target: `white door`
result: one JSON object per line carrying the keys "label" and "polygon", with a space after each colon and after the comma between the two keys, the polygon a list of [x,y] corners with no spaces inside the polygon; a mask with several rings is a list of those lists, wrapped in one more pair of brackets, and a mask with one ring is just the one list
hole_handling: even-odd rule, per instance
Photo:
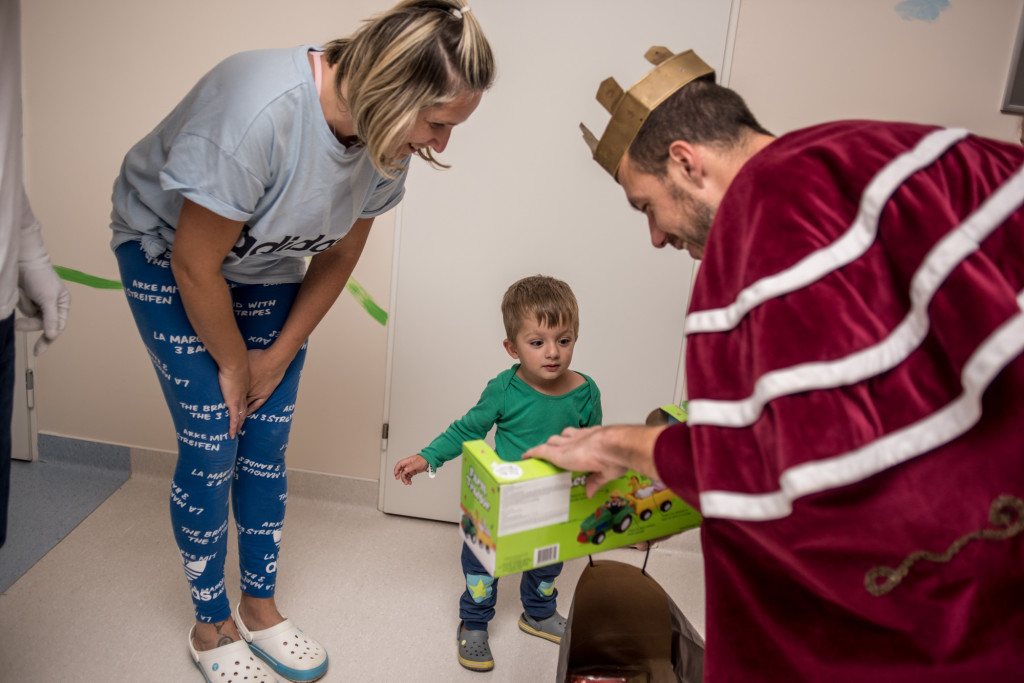
{"label": "white door", "polygon": [[599,83],[611,75],[626,89],[652,67],[642,57],[651,45],[663,45],[676,52],[692,49],[720,73],[726,59],[731,13],[740,0],[544,0],[472,0],[470,4],[489,38],[498,60],[498,78],[471,119],[456,129],[443,159],[453,168],[437,172],[415,159],[397,224],[389,351],[389,389],[384,414],[390,428],[382,456],[380,506],[385,512],[448,521],[458,520],[459,458],[445,465],[434,480],[420,474],[408,488],[393,479],[393,468],[400,459],[417,452],[475,404],[487,381],[515,362],[504,353],[500,301],[507,286],[526,275],[546,274],[568,281],[580,303],[581,326],[572,366],[592,377],[601,390],[606,424],[643,421],[650,409],[680,399],[682,324],[695,265],[685,253],[651,248],[645,219],[629,207],[620,188],[592,159],[578,128],[581,121],[599,136],[610,117],[594,99]]}

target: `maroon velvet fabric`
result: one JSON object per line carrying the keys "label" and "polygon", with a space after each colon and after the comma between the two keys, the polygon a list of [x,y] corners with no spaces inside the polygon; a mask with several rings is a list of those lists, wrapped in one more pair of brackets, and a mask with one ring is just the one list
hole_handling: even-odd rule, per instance
{"label": "maroon velvet fabric", "polygon": [[[900,436],[952,406],[964,393],[964,370],[1000,328],[1021,315],[1018,299],[1024,289],[1024,213],[1019,206],[944,277],[926,308],[927,335],[894,366],[854,382],[773,396],[748,425],[682,424],[668,428],[656,442],[655,463],[663,481],[706,515],[702,531],[707,597],[705,681],[817,681],[840,682],[1024,680],[1024,536],[1018,504],[1024,499],[1024,357],[1012,351],[982,395],[980,418],[959,435],[863,478],[822,483],[811,493],[794,494],[786,513],[755,518],[704,510],[715,493],[776,495],[804,464],[834,463]],[[873,242],[855,259],[788,293],[759,302],[728,330],[689,333],[693,313],[730,306],[744,289],[835,243],[853,226],[866,188],[884,167],[935,129],[916,125],[854,121],[825,124],[781,137],[749,161],[731,185],[716,216],[689,310],[686,365],[689,400],[737,401],[749,397],[766,374],[811,362],[829,363],[849,358],[886,340],[910,312],[912,279],[937,246],[1023,165],[1024,149],[971,135],[907,178],[885,201]],[[903,567],[886,591],[872,591]]]}

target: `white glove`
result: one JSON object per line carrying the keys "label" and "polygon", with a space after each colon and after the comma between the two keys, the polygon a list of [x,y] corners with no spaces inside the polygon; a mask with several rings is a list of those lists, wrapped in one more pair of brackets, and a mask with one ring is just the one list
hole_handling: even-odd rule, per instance
{"label": "white glove", "polygon": [[70,293],[51,266],[47,268],[38,268],[25,271],[20,275],[20,293],[18,308],[24,316],[16,319],[15,326],[18,331],[37,331],[42,330],[43,334],[37,340],[33,349],[34,356],[41,355],[65,328],[67,321],[70,304]]}
{"label": "white glove", "polygon": [[20,293],[18,308],[25,317],[16,319],[15,326],[18,331],[43,331],[33,348],[34,356],[40,356],[66,327],[70,302],[70,293],[53,268],[41,237],[39,226],[36,222],[33,229],[23,230],[19,261],[19,283]]}

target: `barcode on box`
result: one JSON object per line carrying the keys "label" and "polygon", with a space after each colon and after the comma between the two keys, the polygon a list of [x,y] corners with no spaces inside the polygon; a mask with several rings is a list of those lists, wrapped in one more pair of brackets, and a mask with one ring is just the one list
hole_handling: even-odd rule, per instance
{"label": "barcode on box", "polygon": [[546,564],[557,562],[559,558],[559,544],[552,545],[535,549],[534,560],[534,566],[540,566]]}

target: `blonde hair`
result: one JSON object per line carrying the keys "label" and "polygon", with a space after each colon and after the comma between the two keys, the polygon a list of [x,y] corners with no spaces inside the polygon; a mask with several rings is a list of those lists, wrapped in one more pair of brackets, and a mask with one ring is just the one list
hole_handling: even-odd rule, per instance
{"label": "blonde hair", "polygon": [[549,327],[554,327],[560,324],[572,326],[574,336],[579,337],[579,320],[578,303],[570,287],[563,281],[548,276],[536,275],[521,279],[510,286],[503,297],[501,307],[507,339],[514,342],[523,322],[531,318]]}
{"label": "blonde hair", "polygon": [[[334,86],[340,99],[342,79],[347,79],[347,104],[358,138],[368,149],[374,166],[390,178],[403,170],[403,164],[391,158],[421,110],[450,102],[464,92],[483,92],[493,83],[495,68],[493,53],[473,12],[460,0],[404,0],[393,8],[368,20],[352,36],[332,41],[325,46],[325,58],[331,66],[338,64]],[[448,167],[435,159],[430,148],[422,148],[417,154],[436,167]]]}

